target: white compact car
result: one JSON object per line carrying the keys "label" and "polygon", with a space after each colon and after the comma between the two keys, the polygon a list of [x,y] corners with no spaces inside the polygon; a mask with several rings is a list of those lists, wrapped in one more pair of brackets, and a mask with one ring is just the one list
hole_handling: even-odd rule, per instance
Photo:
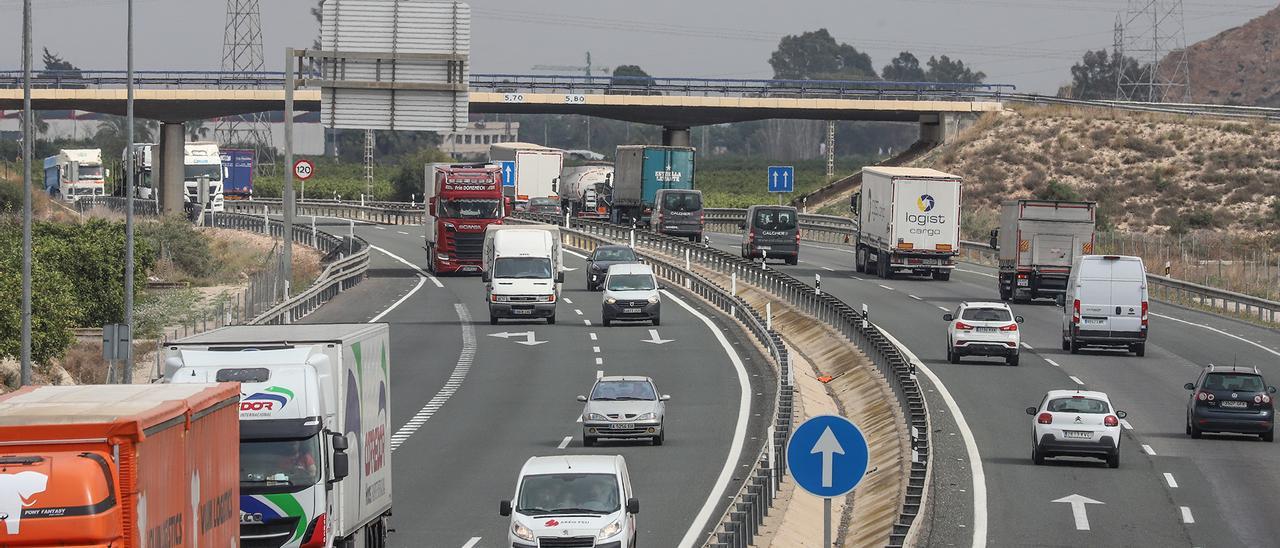
{"label": "white compact car", "polygon": [[636,516],[639,511],[639,501],[634,497],[625,460],[621,455],[566,455],[550,457],[531,457],[523,466],[517,483],[514,501],[504,499],[500,504],[500,515],[510,517],[507,546],[515,548],[533,548],[553,546],[584,546],[634,548],[637,540]]}
{"label": "white compact car", "polygon": [[1119,467],[1121,430],[1120,421],[1128,415],[1123,411],[1115,410],[1105,393],[1095,391],[1073,390],[1055,390],[1047,393],[1038,406],[1026,408],[1026,413],[1033,416],[1032,459],[1035,465],[1043,464],[1044,458],[1066,456],[1097,458],[1105,460],[1110,469]]}
{"label": "white compact car", "polygon": [[1014,315],[1008,305],[1000,302],[964,302],[959,305],[954,314],[950,313],[944,314],[943,319],[951,324],[948,327],[947,357],[949,362],[955,364],[960,363],[960,358],[967,355],[1004,357],[1008,365],[1016,366],[1019,362],[1020,332],[1018,324],[1023,322],[1023,317]]}

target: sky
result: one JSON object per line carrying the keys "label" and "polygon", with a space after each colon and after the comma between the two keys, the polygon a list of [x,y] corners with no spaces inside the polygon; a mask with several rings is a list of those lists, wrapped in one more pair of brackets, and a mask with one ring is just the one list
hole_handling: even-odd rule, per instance
{"label": "sky", "polygon": [[[871,55],[875,67],[882,67],[901,50],[911,51],[924,63],[930,55],[948,55],[986,73],[988,83],[1009,83],[1026,92],[1053,93],[1070,79],[1069,69],[1087,49],[1111,48],[1116,15],[1125,11],[1129,0],[645,0],[472,0],[472,73],[532,73],[535,65],[583,66],[589,50],[596,68],[635,63],[656,77],[772,78],[767,60],[781,37],[826,27],[835,38]],[[135,67],[140,70],[219,70],[227,4],[223,0],[135,0]],[[44,46],[83,69],[118,70],[125,69],[125,0],[33,0],[33,39],[37,66]],[[266,70],[280,70],[285,46],[310,47],[318,28],[308,11],[316,0],[264,0],[260,1]],[[1184,26],[1188,45],[1239,25],[1277,6],[1262,0],[1184,0]],[[0,0],[0,70],[21,69],[21,0]]]}

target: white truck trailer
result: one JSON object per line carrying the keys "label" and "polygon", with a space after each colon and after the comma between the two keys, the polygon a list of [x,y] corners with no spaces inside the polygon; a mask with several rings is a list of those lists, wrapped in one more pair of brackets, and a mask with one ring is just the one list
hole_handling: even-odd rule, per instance
{"label": "white truck trailer", "polygon": [[515,142],[494,143],[490,146],[489,159],[492,163],[513,162],[513,170],[509,172],[504,166],[503,171],[505,195],[510,197],[519,208],[531,198],[540,197],[557,197],[563,162],[563,151],[531,143]]}
{"label": "white truck trailer", "polygon": [[389,331],[386,324],[304,324],[225,327],[169,343],[162,349],[167,383],[240,382],[240,522],[241,540],[247,545],[268,545],[289,548],[304,546],[385,546],[392,506]]}
{"label": "white truck trailer", "polygon": [[858,272],[874,273],[885,279],[899,272],[931,276],[936,280],[949,280],[959,249],[960,222],[962,190],[961,177],[926,168],[882,167],[868,167],[863,170],[862,184],[856,210],[859,226],[856,245],[855,268]]}
{"label": "white truck trailer", "polygon": [[563,254],[559,226],[543,224],[524,225],[490,225],[486,228],[482,265],[482,278],[486,285],[486,296],[491,324],[497,324],[499,319],[546,318],[549,324],[555,324],[556,308],[563,279]]}
{"label": "white truck trailer", "polygon": [[997,283],[1000,297],[1005,301],[1022,298],[1055,298],[1065,292],[1073,260],[1078,255],[1093,254],[1096,202],[1032,200],[1008,200],[1002,203],[999,228],[991,232],[991,244],[998,248],[999,270]]}

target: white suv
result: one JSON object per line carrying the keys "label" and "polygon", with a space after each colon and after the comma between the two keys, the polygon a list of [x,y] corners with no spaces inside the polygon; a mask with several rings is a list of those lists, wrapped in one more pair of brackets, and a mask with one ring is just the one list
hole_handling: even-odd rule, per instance
{"label": "white suv", "polygon": [[1038,406],[1026,408],[1026,413],[1033,416],[1032,459],[1035,465],[1043,464],[1044,458],[1066,456],[1099,458],[1105,460],[1110,468],[1118,468],[1120,455],[1120,421],[1128,415],[1123,411],[1115,410],[1105,393],[1095,391],[1073,390],[1055,390],[1047,393]]}
{"label": "white suv", "polygon": [[950,363],[957,364],[962,356],[968,355],[1004,357],[1008,365],[1016,366],[1019,362],[1020,333],[1018,324],[1023,322],[1023,317],[1014,315],[1008,305],[1000,302],[964,302],[959,305],[954,314],[950,313],[944,314],[943,319],[951,324],[948,327],[947,358]]}
{"label": "white suv", "polygon": [[536,548],[540,546],[602,546],[629,548],[636,546],[637,534],[636,516],[639,511],[639,501],[634,497],[625,460],[621,455],[568,455],[551,457],[531,457],[522,467],[513,500],[500,501],[500,515],[510,517],[507,546],[515,548]]}

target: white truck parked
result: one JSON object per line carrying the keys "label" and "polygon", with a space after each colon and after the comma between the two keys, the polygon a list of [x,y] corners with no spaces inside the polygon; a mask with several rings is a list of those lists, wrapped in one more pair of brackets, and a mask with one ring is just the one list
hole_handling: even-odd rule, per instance
{"label": "white truck parked", "polygon": [[207,202],[201,206],[208,210],[219,212],[224,212],[224,181],[226,174],[222,161],[221,153],[217,144],[210,142],[193,142],[185,144],[184,157],[184,183],[187,194],[187,201],[195,203],[199,201],[199,182],[202,178],[207,181],[209,186]]}
{"label": "white truck parked", "polygon": [[57,196],[66,201],[75,201],[84,197],[105,196],[105,181],[110,172],[103,166],[100,149],[61,149],[57,155],[46,158],[44,162],[45,188],[51,196]]}
{"label": "white truck parked", "polygon": [[1004,201],[1001,208],[999,228],[991,232],[991,245],[998,247],[999,269],[997,281],[1000,298],[1005,301],[1020,298],[1053,298],[1065,292],[1073,261],[1077,255],[1093,254],[1096,202],[1032,200]]}
{"label": "white truck parked", "polygon": [[856,204],[859,227],[856,245],[855,268],[858,272],[874,273],[883,278],[891,278],[897,271],[931,276],[936,280],[949,280],[959,250],[961,190],[961,177],[926,168],[882,167],[868,167],[863,170],[862,186]]}
{"label": "white truck parked", "polygon": [[389,331],[386,324],[298,324],[225,327],[169,343],[162,349],[167,383],[240,382],[240,532],[245,545],[293,548],[304,546],[354,546],[385,547],[392,506]]}
{"label": "white truck parked", "polygon": [[511,197],[518,209],[535,197],[557,197],[560,179],[563,166],[563,151],[531,143],[515,142],[492,143],[489,153],[489,162],[514,162],[514,170],[508,174],[507,169],[503,169],[505,195]]}
{"label": "white truck parked", "polygon": [[486,228],[482,264],[482,278],[486,285],[486,296],[491,324],[497,324],[500,318],[546,318],[549,324],[554,324],[556,319],[556,307],[560,294],[560,286],[563,282],[563,256],[559,229],[556,225],[531,224],[527,225],[490,225]]}

